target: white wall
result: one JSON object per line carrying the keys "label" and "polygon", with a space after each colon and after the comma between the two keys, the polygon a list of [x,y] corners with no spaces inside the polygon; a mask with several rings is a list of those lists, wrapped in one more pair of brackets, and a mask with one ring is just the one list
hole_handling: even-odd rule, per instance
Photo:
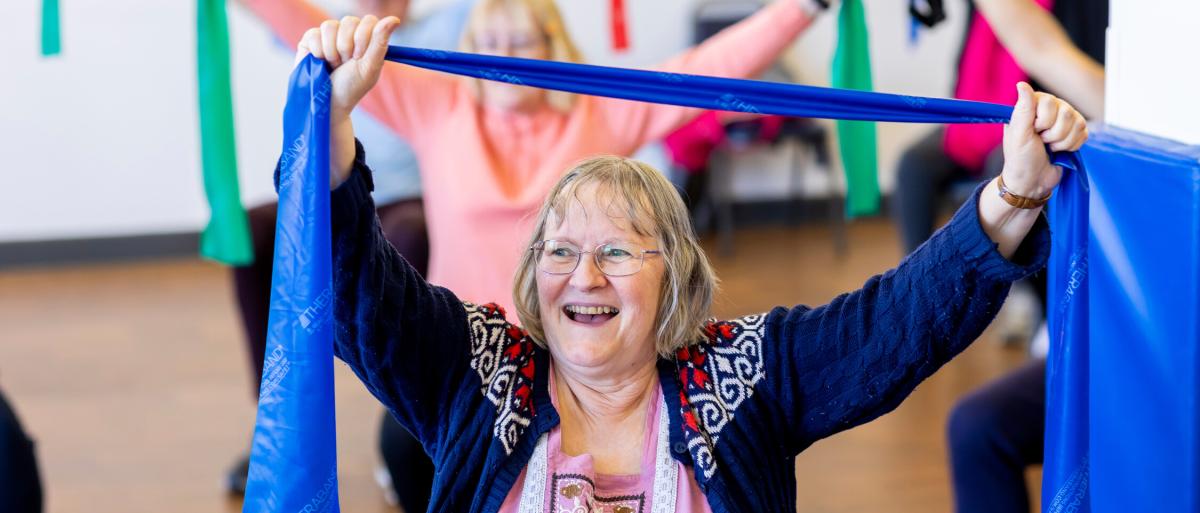
{"label": "white wall", "polygon": [[[10,24],[4,35],[9,63],[0,85],[0,171],[0,241],[172,232],[201,229],[208,216],[201,186],[197,136],[194,2],[165,2],[153,0],[66,1],[61,5],[63,54],[46,59],[39,55],[40,2],[23,1],[7,7]],[[245,200],[263,199],[270,193],[270,166],[280,146],[279,116],[291,59],[237,9],[232,9],[233,66],[239,158]]]}
{"label": "white wall", "polygon": [[1200,144],[1200,102],[1195,99],[1200,88],[1200,66],[1196,55],[1200,52],[1200,32],[1195,29],[1196,20],[1200,18],[1200,3],[1195,0],[1112,0],[1106,54],[1106,121],[1112,124],[1191,144]]}
{"label": "white wall", "polygon": [[[115,0],[66,2],[62,6],[63,55],[43,59],[38,52],[40,2],[26,0],[6,6],[9,24],[2,37],[8,58],[0,92],[0,242],[174,232],[201,229],[208,216],[201,186],[196,126],[194,1]],[[272,197],[270,172],[280,147],[280,115],[292,56],[240,8],[230,7],[237,135],[243,199],[249,205]],[[950,20],[912,47],[908,42],[907,1],[869,1],[868,12],[877,90],[913,94],[948,96],[954,59],[963,22],[963,5],[950,1]],[[652,64],[683,48],[690,39],[690,13],[697,0],[629,0],[631,53],[615,57],[608,52],[606,1],[560,0],[569,26],[588,58],[597,63],[631,66]],[[835,17],[827,15],[797,42],[794,55],[807,83],[827,84]],[[893,161],[904,145],[930,128],[917,126],[880,125],[881,183],[889,190]],[[419,13],[444,0],[424,0],[414,6]],[[335,9],[346,1],[320,2]]]}

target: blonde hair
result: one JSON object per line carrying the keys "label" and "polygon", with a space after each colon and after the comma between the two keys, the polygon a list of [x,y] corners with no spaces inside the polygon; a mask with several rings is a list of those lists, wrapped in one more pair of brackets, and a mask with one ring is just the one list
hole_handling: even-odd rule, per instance
{"label": "blonde hair", "polygon": [[[553,0],[480,0],[470,12],[466,26],[460,36],[459,51],[477,53],[474,37],[475,32],[483,26],[487,15],[500,8],[512,9],[517,8],[527,13],[544,37],[548,52],[547,59],[555,61],[578,63],[582,62],[581,55],[567,32],[561,15]],[[576,95],[572,93],[552,90],[545,90],[546,101],[557,110],[565,112],[573,107]],[[468,88],[476,98],[480,97],[480,79],[468,77]]]}
{"label": "blonde hair", "polygon": [[[636,160],[615,156],[599,156],[580,161],[561,178],[549,194],[538,213],[528,247],[543,239],[551,214],[559,223],[563,220],[569,205],[585,186],[593,185],[597,195],[596,201],[611,218],[625,218],[639,235],[655,239],[659,245],[666,270],[660,292],[656,317],[655,348],[660,357],[670,357],[677,350],[701,339],[718,282],[709,262],[699,245],[686,207],[674,186],[657,169]],[[535,277],[537,272],[534,251],[526,250],[519,264],[514,280],[514,301],[520,321],[535,342],[545,347],[545,338]]]}

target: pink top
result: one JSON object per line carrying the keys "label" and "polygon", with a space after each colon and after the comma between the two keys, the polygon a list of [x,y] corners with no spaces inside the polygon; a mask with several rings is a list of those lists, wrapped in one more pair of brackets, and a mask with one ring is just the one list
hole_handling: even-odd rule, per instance
{"label": "pink top", "polygon": [[[955,93],[957,99],[992,102],[1010,105],[1015,104],[1017,97],[1015,86],[1017,82],[1027,80],[1027,76],[997,38],[980,12],[975,11],[963,48]],[[953,124],[946,127],[943,143],[945,152],[953,161],[973,171],[981,171],[988,155],[1002,144],[1003,124]],[[1035,0],[1043,9],[1050,10],[1053,6],[1053,0]]]}
{"label": "pink top", "polygon": [[[497,302],[512,312],[512,275],[529,239],[534,214],[551,188],[572,163],[599,154],[629,155],[646,142],[661,138],[702,111],[695,109],[580,95],[570,110],[563,113],[547,106],[536,112],[523,114],[489,110],[476,101],[463,78],[402,65],[386,65],[378,83],[360,105],[410,143],[417,156],[421,171],[430,244],[429,281],[450,289],[464,301]],[[656,68],[662,71],[741,78],[761,73],[812,20],[795,0],[779,0],[746,19]],[[285,41],[299,41],[304,31],[329,17],[318,8],[300,0],[246,0],[246,4]]]}
{"label": "pink top", "polygon": [[[659,410],[664,401],[660,386],[656,384],[655,397],[648,408],[640,474],[626,475],[597,474],[594,470],[592,456],[588,454],[572,456],[561,451],[561,428],[556,426],[547,435],[547,452],[549,459],[547,473],[548,484],[542,510],[549,513],[595,512],[600,513],[647,513],[652,511],[653,501],[654,464],[658,438]],[[675,512],[712,513],[706,499],[698,487],[691,468],[673,460],[678,469]],[[526,475],[523,469],[497,513],[517,513]],[[549,383],[552,405],[558,407],[554,374],[551,370]]]}

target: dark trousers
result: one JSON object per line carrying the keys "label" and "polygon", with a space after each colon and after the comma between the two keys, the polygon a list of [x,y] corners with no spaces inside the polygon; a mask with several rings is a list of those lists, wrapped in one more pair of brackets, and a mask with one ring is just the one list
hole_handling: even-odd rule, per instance
{"label": "dark trousers", "polygon": [[[257,398],[262,374],[267,335],[277,204],[273,203],[253,208],[248,212],[256,260],[251,265],[233,268],[234,282],[249,354],[254,385],[253,394]],[[428,457],[415,439],[385,411],[380,433],[380,446],[384,460],[391,473],[401,505],[407,512],[413,513],[426,511],[432,485],[433,467]],[[409,263],[423,275],[428,267],[429,246],[422,201],[415,199],[384,204],[376,208],[385,237]]]}
{"label": "dark trousers", "polygon": [[380,452],[391,477],[399,501],[406,513],[420,513],[428,510],[434,474],[433,463],[418,441],[393,418],[391,414],[385,411],[381,418],[379,440]]}
{"label": "dark trousers", "polygon": [[24,431],[15,413],[0,391],[0,511],[8,513],[41,513],[43,505],[42,491],[34,448],[34,443]]}
{"label": "dark trousers", "polygon": [[[951,160],[943,150],[944,131],[940,129],[934,131],[905,150],[900,158],[892,200],[892,215],[900,231],[904,253],[909,254],[933,234],[935,221],[948,192],[957,186],[969,191],[974,189],[973,185],[997,176],[1003,168],[1003,156],[1000,150],[993,151],[982,170],[965,168]],[[958,202],[966,198],[953,198]]]}
{"label": "dark trousers", "polygon": [[1045,359],[1037,359],[967,395],[953,408],[947,427],[947,433],[956,511],[962,513],[1028,513],[1031,508],[1025,480],[1025,469],[1031,465],[1040,464],[1043,460],[1045,408]]}

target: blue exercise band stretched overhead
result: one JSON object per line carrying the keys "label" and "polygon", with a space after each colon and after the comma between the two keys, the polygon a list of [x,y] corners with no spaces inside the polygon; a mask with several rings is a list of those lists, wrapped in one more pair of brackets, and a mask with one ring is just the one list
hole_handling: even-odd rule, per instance
{"label": "blue exercise band stretched overhead", "polygon": [[[277,176],[279,198],[268,340],[246,494],[243,511],[338,511],[332,365],[332,281],[329,209],[329,102],[331,86],[325,63],[309,55],[293,71],[284,116],[284,143]],[[549,89],[698,108],[820,118],[923,123],[1006,123],[1013,112],[1010,106],[976,102],[658,72],[399,47],[389,47],[387,60],[457,74]],[[1055,153],[1054,163],[1080,171],[1075,153]]]}
{"label": "blue exercise band stretched overhead", "polygon": [[709,109],[816,118],[925,123],[1005,123],[1012,114],[1012,106],[980,102],[890,94],[771,82],[628,69],[582,64],[472,54],[391,46],[387,53],[387,60],[428,69],[485,79],[577,93]]}
{"label": "blue exercise band stretched overhead", "polygon": [[[389,61],[470,77],[575,93],[707,109],[826,119],[949,124],[1007,123],[1012,113],[1012,106],[984,102],[903,95],[741,79],[735,79],[571,63],[394,46],[389,46],[386,57]],[[1073,154],[1054,153],[1051,158],[1055,164],[1074,169],[1078,165]]]}

